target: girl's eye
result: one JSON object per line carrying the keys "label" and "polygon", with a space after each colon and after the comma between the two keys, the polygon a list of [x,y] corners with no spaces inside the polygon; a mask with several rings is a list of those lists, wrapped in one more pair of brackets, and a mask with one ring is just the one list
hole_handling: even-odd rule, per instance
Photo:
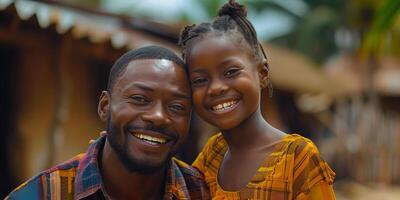
{"label": "girl's eye", "polygon": [[169,107],[173,110],[176,111],[184,111],[185,109],[184,105],[176,103],[174,104],[173,104]]}
{"label": "girl's eye", "polygon": [[192,82],[193,85],[199,85],[203,84],[207,82],[207,79],[203,77],[198,77],[200,78],[195,78]]}
{"label": "girl's eye", "polygon": [[236,75],[239,74],[240,70],[240,68],[231,68],[227,70],[224,74],[225,77],[231,77]]}
{"label": "girl's eye", "polygon": [[134,103],[139,104],[146,104],[150,102],[147,98],[141,95],[135,95],[131,96],[131,98],[132,99]]}

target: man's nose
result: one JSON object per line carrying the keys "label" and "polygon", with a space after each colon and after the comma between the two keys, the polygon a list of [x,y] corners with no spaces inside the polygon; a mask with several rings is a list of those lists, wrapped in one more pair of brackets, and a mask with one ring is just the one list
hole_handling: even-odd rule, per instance
{"label": "man's nose", "polygon": [[171,120],[168,115],[163,106],[162,102],[157,102],[155,105],[150,108],[142,115],[142,119],[145,121],[154,125],[161,128],[164,128],[170,125],[171,121]]}

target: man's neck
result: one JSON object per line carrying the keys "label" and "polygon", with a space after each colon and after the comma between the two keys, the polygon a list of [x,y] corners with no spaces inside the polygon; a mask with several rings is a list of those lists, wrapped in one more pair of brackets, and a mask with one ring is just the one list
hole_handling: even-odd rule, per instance
{"label": "man's neck", "polygon": [[162,199],[164,191],[165,175],[165,171],[166,170],[162,169],[152,174],[140,174],[135,172],[131,172],[125,168],[119,159],[107,140],[106,141],[101,155],[101,172],[104,188],[109,197],[113,199]]}

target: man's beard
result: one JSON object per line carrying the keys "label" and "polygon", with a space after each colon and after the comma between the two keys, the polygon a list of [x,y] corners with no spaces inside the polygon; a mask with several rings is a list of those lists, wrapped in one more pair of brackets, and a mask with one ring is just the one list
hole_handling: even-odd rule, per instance
{"label": "man's beard", "polygon": [[[119,143],[117,135],[119,134],[119,130],[111,121],[111,117],[109,117],[107,121],[107,139],[110,145],[126,169],[127,169],[131,172],[136,172],[142,174],[151,174],[162,169],[164,167],[168,165],[173,153],[170,151],[164,160],[158,164],[154,164],[150,163],[142,162],[131,156],[128,155],[128,141],[125,139],[122,144]],[[124,133],[126,139],[130,133],[124,127],[122,135]]]}

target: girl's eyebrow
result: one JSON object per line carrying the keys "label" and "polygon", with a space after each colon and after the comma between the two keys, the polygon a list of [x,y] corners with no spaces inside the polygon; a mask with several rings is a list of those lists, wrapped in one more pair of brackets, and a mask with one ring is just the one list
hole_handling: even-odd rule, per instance
{"label": "girl's eyebrow", "polygon": [[223,65],[228,64],[233,62],[237,63],[241,63],[240,60],[241,59],[236,59],[236,58],[232,56],[233,57],[228,57],[223,60],[219,63],[219,65]]}
{"label": "girl's eyebrow", "polygon": [[[220,62],[219,62],[217,66],[221,66],[231,63],[241,63],[240,60],[239,60],[232,56],[233,57],[228,57],[224,59]],[[199,67],[191,67],[194,69],[190,71],[193,73],[205,73],[205,70],[203,68]]]}
{"label": "girl's eyebrow", "polygon": [[192,67],[195,69],[191,70],[191,72],[198,73],[204,73],[205,70],[200,67]]}
{"label": "girl's eyebrow", "polygon": [[224,65],[232,62],[236,60],[232,58],[228,58],[223,60],[218,64],[220,65]]}

